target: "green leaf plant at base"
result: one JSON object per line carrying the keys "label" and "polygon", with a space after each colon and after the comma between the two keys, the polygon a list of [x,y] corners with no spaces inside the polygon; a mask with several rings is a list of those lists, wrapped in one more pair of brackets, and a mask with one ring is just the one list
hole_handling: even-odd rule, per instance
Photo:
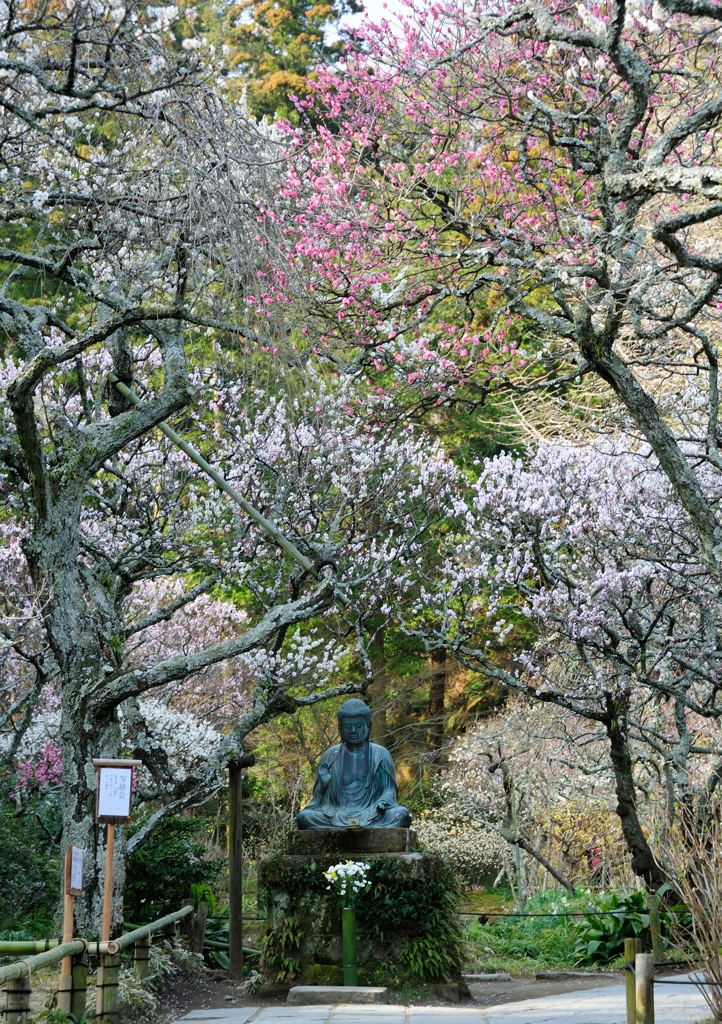
{"label": "green leaf plant at base", "polygon": [[[584,922],[574,951],[576,955],[589,962],[608,962],[623,952],[625,938],[641,938],[645,949],[651,949],[650,920],[647,903],[647,894],[641,891],[629,893],[610,893],[601,902],[599,909],[610,912],[602,916],[589,918]],[[674,906],[662,911],[660,915],[665,946],[669,944],[664,934],[668,929],[671,915],[678,915],[686,909],[682,906]]]}
{"label": "green leaf plant at base", "polygon": [[[620,963],[616,953],[623,950],[623,937],[634,937],[634,925],[641,925],[640,938],[649,941],[649,933],[636,915],[646,912],[646,896],[642,893],[613,892],[599,893],[580,887],[573,898],[564,890],[549,890],[529,897],[525,909],[531,917],[503,916],[489,916],[485,925],[474,919],[467,918],[465,935],[469,956],[468,967],[473,972],[505,971],[528,974],[543,970],[580,969],[604,962],[604,955],[610,951],[614,963]],[[563,915],[619,909],[621,903],[626,906],[619,914],[623,921],[621,943],[605,931],[611,914],[586,918]],[[670,915],[664,910],[663,915],[663,930],[666,935]],[[600,942],[608,943],[604,950],[598,945],[589,952],[589,943]],[[633,896],[633,906],[625,905],[627,896]],[[505,901],[511,903],[511,893],[507,891]],[[494,910],[504,909],[497,905]]]}
{"label": "green leaf plant at base", "polygon": [[283,926],[280,932],[274,932],[266,936],[263,941],[264,947],[264,958],[267,963],[272,963],[280,967],[276,977],[279,982],[292,981],[296,976],[300,968],[300,961],[298,956],[294,956],[294,951],[298,952],[304,933],[299,921],[295,916],[284,917]]}

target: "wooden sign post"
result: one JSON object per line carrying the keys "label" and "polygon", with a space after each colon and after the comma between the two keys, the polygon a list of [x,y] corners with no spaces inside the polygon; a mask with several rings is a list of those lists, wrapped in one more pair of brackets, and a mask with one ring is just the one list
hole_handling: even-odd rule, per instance
{"label": "wooden sign post", "polygon": [[[96,823],[107,824],[107,834],[101,941],[106,943],[110,938],[112,909],[115,826],[130,823],[132,796],[133,770],[141,765],[141,760],[93,759],[93,764],[98,771],[96,807]],[[107,972],[115,975],[104,955],[101,960],[96,987],[96,1017],[117,1017],[117,1007],[111,1008],[109,1003],[117,1001],[117,981],[106,977]],[[113,986],[112,994],[105,990]]]}
{"label": "wooden sign post", "polygon": [[[63,944],[71,942],[73,937],[74,917],[74,897],[82,894],[83,859],[84,850],[80,848],[69,844],[66,849],[65,866],[63,927],[62,940]],[[61,964],[61,974],[58,987],[59,1008],[67,1014],[71,1011],[73,962],[72,957],[65,957]]]}

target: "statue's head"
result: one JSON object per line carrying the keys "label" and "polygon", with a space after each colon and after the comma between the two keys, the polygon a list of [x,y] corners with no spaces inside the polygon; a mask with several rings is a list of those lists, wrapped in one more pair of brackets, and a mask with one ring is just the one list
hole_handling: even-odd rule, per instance
{"label": "statue's head", "polygon": [[350,746],[357,746],[366,742],[369,738],[371,726],[371,710],[361,699],[353,698],[344,702],[338,710],[337,714],[339,731],[342,740]]}

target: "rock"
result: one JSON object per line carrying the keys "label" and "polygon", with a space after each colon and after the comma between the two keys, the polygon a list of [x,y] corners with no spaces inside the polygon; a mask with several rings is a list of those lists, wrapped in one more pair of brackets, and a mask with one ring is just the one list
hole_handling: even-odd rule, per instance
{"label": "rock", "polygon": [[462,976],[464,981],[468,983],[488,982],[511,981],[513,976],[506,972],[493,972],[495,973],[469,974],[465,974]]}
{"label": "rock", "polygon": [[441,998],[451,1002],[460,1002],[460,994],[459,985],[454,983],[443,983],[441,984],[434,984],[432,987],[434,992],[438,998]]}
{"label": "rock", "polygon": [[303,968],[297,980],[299,985],[304,986],[322,986],[331,987],[343,985],[343,971],[341,965],[334,965],[314,963],[309,963]]}
{"label": "rock", "polygon": [[332,1005],[338,1003],[389,1003],[388,989],[384,987],[342,986],[294,986],[289,991],[287,1001],[288,1005]]}
{"label": "rock", "polygon": [[[262,969],[268,984],[285,973],[283,955],[292,960],[293,980],[286,983],[286,993],[291,986],[340,986],[342,979],[339,975],[342,962],[341,915],[335,901],[331,899],[322,872],[344,859],[368,859],[384,880],[389,900],[402,899],[400,918],[384,918],[384,932],[378,936],[362,914],[358,929],[358,981],[360,986],[380,987],[396,984],[401,975],[405,980],[409,973],[409,950],[411,942],[425,942],[437,927],[433,902],[425,891],[427,886],[452,885],[443,861],[432,854],[414,851],[358,854],[349,853],[275,854],[258,862],[259,890],[268,906],[266,948]],[[458,979],[461,973],[460,946],[449,947],[453,959],[446,964],[447,978]],[[304,834],[312,840],[328,838],[324,834],[342,830],[309,830]],[[453,908],[448,908],[445,919],[450,926],[457,924]],[[393,830],[376,829],[365,833],[383,836]],[[418,894],[419,913],[412,911]]]}
{"label": "rock", "polygon": [[342,828],[338,829],[315,829],[301,830],[291,833],[289,839],[288,852],[293,855],[342,855],[410,852],[416,850],[416,833],[410,828]]}
{"label": "rock", "polygon": [[[348,851],[344,853],[319,853],[315,855],[277,855],[272,858],[262,860],[259,865],[259,878],[261,885],[269,885],[273,887],[281,880],[284,872],[288,873],[301,872],[308,864],[321,871],[325,871],[341,858],[349,859],[350,855]],[[438,869],[435,857],[427,853],[413,852],[371,853],[367,851],[367,857],[382,858],[396,867],[399,877],[410,879],[424,880],[435,875]],[[373,832],[392,831],[378,829],[366,831]],[[311,833],[317,835],[321,830]]]}
{"label": "rock", "polygon": [[619,972],[606,971],[586,972],[562,971],[546,971],[540,972],[535,975],[536,980],[559,980],[580,978],[611,977],[619,978]]}

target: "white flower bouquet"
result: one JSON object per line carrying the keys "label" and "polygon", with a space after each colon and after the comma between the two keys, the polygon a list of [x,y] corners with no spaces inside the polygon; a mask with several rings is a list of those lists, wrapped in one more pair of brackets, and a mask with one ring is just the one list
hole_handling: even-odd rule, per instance
{"label": "white flower bouquet", "polygon": [[370,864],[366,862],[356,862],[349,860],[332,866],[323,873],[328,882],[327,889],[336,895],[342,907],[347,908],[355,907],[360,895],[372,886],[368,874],[370,870]]}

